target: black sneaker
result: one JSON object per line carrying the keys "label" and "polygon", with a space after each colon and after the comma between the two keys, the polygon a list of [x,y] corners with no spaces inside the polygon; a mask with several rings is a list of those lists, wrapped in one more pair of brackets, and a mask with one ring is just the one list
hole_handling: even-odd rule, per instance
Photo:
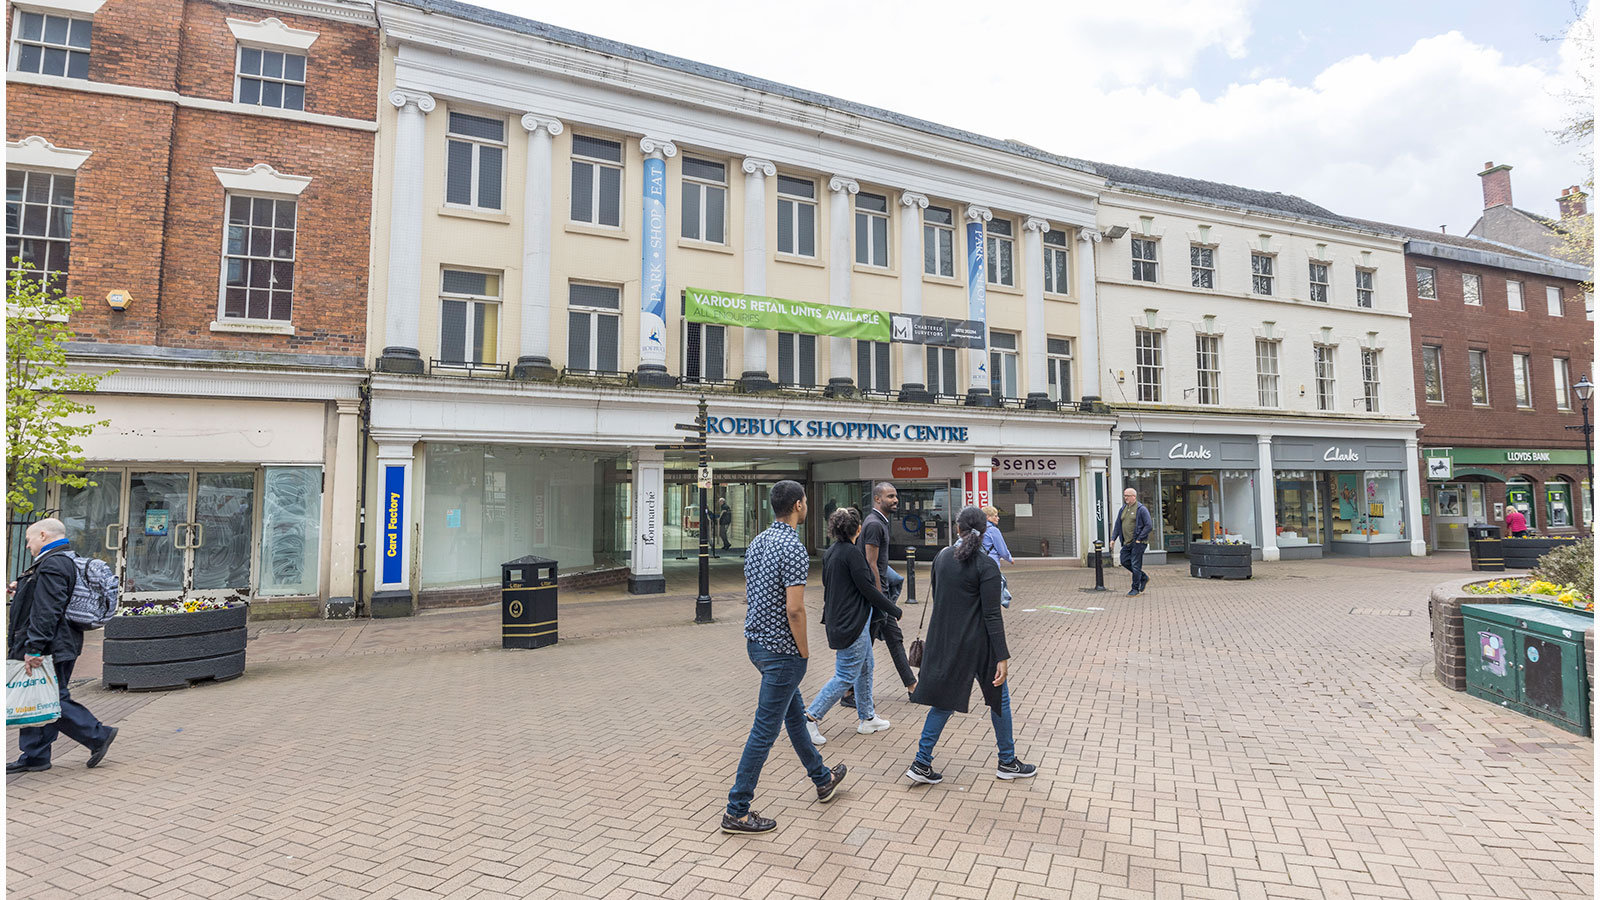
{"label": "black sneaker", "polygon": [[118,733],[118,729],[114,727],[107,727],[108,734],[104,742],[92,752],[87,764],[87,768],[93,768],[100,764]]}
{"label": "black sneaker", "polygon": [[760,834],[772,831],[778,827],[775,820],[764,818],[752,811],[742,818],[737,818],[725,813],[722,819],[721,831],[728,834]]}
{"label": "black sneaker", "polygon": [[914,761],[906,771],[905,776],[916,782],[928,785],[942,783],[942,774],[933,770],[931,766]]}
{"label": "black sneaker", "polygon": [[831,777],[829,783],[816,787],[817,798],[820,803],[829,803],[837,794],[839,786],[847,775],[847,770],[845,764],[839,764],[830,770]]}
{"label": "black sneaker", "polygon": [[21,759],[7,762],[6,769],[7,775],[25,772],[37,772],[49,770],[53,764],[49,762],[37,763],[27,762]]}
{"label": "black sneaker", "polygon": [[1001,762],[997,765],[996,776],[1002,780],[1010,780],[1030,778],[1037,774],[1039,768],[1035,765],[1027,764],[1018,759],[1014,759],[1010,762]]}
{"label": "black sneaker", "polygon": [[839,702],[841,706],[852,708],[856,708],[855,694],[851,691],[842,696]]}

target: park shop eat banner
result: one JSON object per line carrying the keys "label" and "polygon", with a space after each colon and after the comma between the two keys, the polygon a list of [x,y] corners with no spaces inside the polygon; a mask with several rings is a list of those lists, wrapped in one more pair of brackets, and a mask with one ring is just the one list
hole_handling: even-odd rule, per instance
{"label": "park shop eat banner", "polygon": [[686,321],[883,342],[891,341],[890,314],[876,310],[859,309],[727,292],[717,292],[688,288],[684,294],[684,313]]}

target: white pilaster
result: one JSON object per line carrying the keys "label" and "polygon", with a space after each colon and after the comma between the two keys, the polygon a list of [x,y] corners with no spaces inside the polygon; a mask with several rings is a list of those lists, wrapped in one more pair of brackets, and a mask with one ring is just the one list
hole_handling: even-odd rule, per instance
{"label": "white pilaster", "polygon": [[553,136],[561,134],[565,126],[558,120],[540,117],[530,113],[521,117],[521,125],[529,134],[526,155],[522,254],[523,258],[520,348],[515,375],[525,378],[553,378],[556,374],[550,360],[550,317]]}
{"label": "white pilaster", "polygon": [[[918,316],[922,311],[922,262],[923,257],[921,211],[929,207],[929,198],[923,194],[907,191],[900,195],[900,216],[901,312]],[[900,346],[901,356],[902,385],[925,388],[925,346],[918,344],[903,342]]]}
{"label": "white pilaster", "polygon": [[327,587],[329,615],[347,616],[353,606],[355,590],[354,556],[356,537],[356,505],[354,501],[359,493],[359,460],[366,449],[360,445],[359,419],[360,401],[336,401],[335,441],[332,470],[329,474],[327,494],[332,497],[331,526],[327,541],[329,548],[329,579]]}
{"label": "white pilaster", "polygon": [[[829,255],[828,264],[830,305],[851,307],[851,284],[853,269],[853,256],[851,252],[851,196],[859,193],[859,182],[838,175],[829,180],[830,199],[829,206]],[[830,350],[830,384],[853,383],[853,342],[849,338],[829,338]]]}
{"label": "white pilaster", "polygon": [[1031,404],[1048,399],[1047,346],[1044,316],[1044,266],[1042,244],[1042,234],[1050,229],[1050,223],[1042,218],[1030,217],[1024,221],[1023,245],[1026,359],[1026,393]]}
{"label": "white pilaster", "polygon": [[412,591],[412,562],[414,554],[415,525],[419,500],[412,491],[415,447],[418,439],[414,434],[402,437],[377,438],[378,458],[376,491],[378,499],[373,520],[377,548],[374,556],[376,589],[380,591]]}
{"label": "white pilaster", "polygon": [[664,489],[664,452],[651,449],[634,449],[632,453],[632,533],[633,541],[629,592],[635,594],[663,593],[665,589],[663,570],[663,543],[666,495]]}
{"label": "white pilaster", "polygon": [[[744,290],[746,294],[765,295],[767,278],[766,213],[766,179],[776,175],[776,167],[771,161],[747,157],[742,164],[744,179],[744,234],[743,260]],[[743,381],[751,384],[767,382],[770,377],[767,330],[748,328],[743,332],[744,362]]]}
{"label": "white pilaster", "polygon": [[424,204],[425,115],[435,108],[435,100],[428,94],[397,89],[390,92],[387,100],[398,109],[393,166],[393,187],[391,204],[384,356],[402,360],[400,368],[421,372],[419,321],[421,285],[422,223]]}
{"label": "white pilaster", "polygon": [[1079,367],[1080,397],[1101,397],[1101,366],[1099,362],[1098,309],[1095,272],[1097,247],[1102,239],[1101,232],[1091,229],[1081,229],[1078,236],[1079,243],[1076,263],[1079,328],[1078,345],[1075,349]]}
{"label": "white pilaster", "polygon": [[1405,491],[1407,536],[1410,542],[1410,552],[1412,556],[1422,557],[1427,555],[1427,545],[1424,533],[1421,503],[1421,487],[1418,473],[1420,456],[1418,439],[1414,435],[1405,441],[1405,465],[1402,476],[1404,480],[1403,489]]}
{"label": "white pilaster", "polygon": [[1260,513],[1260,548],[1264,562],[1277,561],[1282,555],[1276,543],[1275,491],[1275,474],[1271,448],[1271,435],[1263,434],[1258,436],[1258,464],[1257,483]]}

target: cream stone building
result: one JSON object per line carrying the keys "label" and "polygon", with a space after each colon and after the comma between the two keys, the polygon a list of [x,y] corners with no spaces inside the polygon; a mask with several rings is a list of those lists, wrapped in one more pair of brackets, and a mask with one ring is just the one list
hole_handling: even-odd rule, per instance
{"label": "cream stone building", "polygon": [[1156,519],[1150,559],[1159,562],[1201,540],[1247,540],[1264,560],[1328,555],[1424,555],[1425,550],[1417,476],[1418,434],[1402,239],[1295,197],[1099,164],[1109,183],[1100,198],[1097,272],[1105,399],[1119,410],[1113,483],[1137,488]]}
{"label": "cream stone building", "polygon": [[[374,208],[371,333],[373,477],[364,501],[373,529],[375,612],[479,600],[498,587],[501,562],[530,553],[558,560],[564,572],[629,578],[636,591],[654,591],[706,527],[718,546],[740,547],[770,520],[763,487],[785,477],[805,483],[814,509],[805,539],[820,549],[825,512],[859,503],[872,480],[895,479],[902,499],[893,539],[927,553],[949,541],[954,510],[967,501],[995,501],[1018,555],[1081,560],[1094,524],[1094,484],[1106,478],[1113,418],[1090,399],[1100,394],[1095,285],[1096,198],[1106,181],[1083,164],[1028,148],[458,3],[379,2],[385,34]],[[809,303],[882,325],[884,333],[783,330],[779,320],[689,321],[685,293],[694,288],[742,303],[752,297]],[[703,396],[710,411],[715,474],[709,510],[699,508],[693,459],[654,446],[681,438]]]}

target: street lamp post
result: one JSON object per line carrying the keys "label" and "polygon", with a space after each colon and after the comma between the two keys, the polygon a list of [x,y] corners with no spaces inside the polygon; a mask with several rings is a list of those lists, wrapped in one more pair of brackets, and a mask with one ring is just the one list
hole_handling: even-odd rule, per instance
{"label": "street lamp post", "polygon": [[1594,474],[1592,437],[1593,429],[1589,417],[1589,402],[1594,386],[1585,375],[1571,388],[1580,401],[1581,419],[1582,424],[1578,426],[1566,426],[1567,429],[1580,431],[1584,438],[1584,446],[1586,457],[1586,472],[1589,492],[1585,498],[1585,514],[1592,524],[1594,517],[1591,507],[1594,488]]}

